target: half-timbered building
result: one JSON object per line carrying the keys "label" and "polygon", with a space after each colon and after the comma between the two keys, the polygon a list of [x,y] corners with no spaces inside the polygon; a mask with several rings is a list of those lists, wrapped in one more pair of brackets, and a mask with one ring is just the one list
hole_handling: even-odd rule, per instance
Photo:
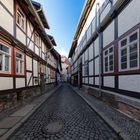
{"label": "half-timbered building", "polygon": [[61,68],[61,58],[58,52],[54,48],[56,45],[54,38],[46,33],[45,29],[50,29],[48,22],[44,13],[42,7],[39,3],[28,0],[1,0],[0,3],[0,111],[11,106],[17,102],[25,98],[39,94],[40,94],[40,88],[42,92],[49,87],[57,83],[57,76],[56,76]]}
{"label": "half-timbered building", "polygon": [[75,34],[73,40],[71,48],[69,54],[72,64],[72,72],[71,80],[74,85],[78,84],[78,86],[82,88],[96,96],[101,98],[106,101],[106,100],[117,108],[121,107],[123,109],[122,105],[129,104],[129,108],[133,106],[138,107],[135,103],[137,101],[132,99],[136,98],[140,98],[140,45],[140,14],[138,14],[140,11],[140,0],[86,0]]}

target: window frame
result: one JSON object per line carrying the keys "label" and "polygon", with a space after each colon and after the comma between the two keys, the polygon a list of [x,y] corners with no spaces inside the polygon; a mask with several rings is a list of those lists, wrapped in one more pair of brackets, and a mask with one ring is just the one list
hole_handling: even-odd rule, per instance
{"label": "window frame", "polygon": [[[114,45],[113,45],[111,46],[110,46],[104,50],[103,51],[103,69],[104,73],[113,73],[114,71],[114,67],[115,63],[114,59],[115,61],[114,55],[115,57]],[[110,62],[110,58],[109,58],[112,54],[113,56],[113,63],[112,67],[113,65],[113,70],[110,70],[110,66],[112,65],[109,64]],[[105,58],[108,58],[108,66],[108,71],[105,70]],[[113,48],[113,52],[111,53],[109,53],[109,51],[112,47]],[[105,53],[107,50],[108,52],[108,53],[106,56]]]}
{"label": "window frame", "polygon": [[[26,28],[26,24],[25,24],[26,23],[26,18],[25,15],[19,6],[17,7],[17,10],[16,10],[16,22],[17,24],[20,27],[20,29],[22,29],[24,32]],[[18,17],[20,15],[20,21],[18,22]],[[19,23],[20,22],[20,23]],[[24,23],[23,23],[24,22]]]}
{"label": "window frame", "polygon": [[[0,54],[2,54],[2,61],[3,61],[3,59],[4,59],[4,62],[5,62],[5,59],[4,58],[5,58],[5,56],[8,56],[9,57],[9,70],[8,71],[5,71],[5,63],[4,63],[4,66],[3,66],[4,68],[2,68],[2,70],[0,70],[0,74],[11,74],[11,70],[13,69],[11,67],[12,67],[12,55],[11,55],[11,46],[8,45],[2,42],[1,42],[1,40],[0,40],[0,44],[1,44],[9,49],[9,54],[3,51],[0,50]],[[3,64],[2,65],[3,65]]]}
{"label": "window frame", "polygon": [[[119,56],[119,71],[121,72],[134,70],[138,70],[140,66],[140,61],[139,58],[140,58],[139,54],[140,56],[139,52],[140,54],[139,49],[140,49],[139,42],[139,29],[136,30],[124,37],[120,40],[119,41],[118,45],[119,43],[119,50],[118,48],[119,54],[118,52]],[[134,44],[137,43],[137,67],[131,68],[130,65],[130,47],[133,43]],[[122,51],[121,46],[121,42],[126,39],[127,41],[127,45],[126,43],[125,47],[127,50],[127,68],[126,69],[122,69],[121,66],[121,49]],[[137,34],[137,40],[130,42],[130,37],[135,34],[136,32]]]}
{"label": "window frame", "polygon": [[[16,52],[15,52],[15,73],[16,73],[16,75],[25,75],[25,67],[24,64],[25,64],[25,61],[24,58],[25,58],[25,55],[23,53],[18,50],[16,50]],[[20,72],[17,72],[17,59],[21,62],[22,62],[22,65],[23,65],[22,68],[23,69],[21,73]],[[16,55],[18,53],[21,54],[24,57],[21,59],[20,58],[17,58],[17,56]],[[20,68],[19,68],[19,71],[20,71]],[[20,67],[20,66],[19,66]]]}
{"label": "window frame", "polygon": [[[39,34],[36,32],[34,32],[34,42],[35,44],[39,49],[40,45],[40,41]],[[37,40],[36,39],[38,38],[38,42],[36,42]]]}

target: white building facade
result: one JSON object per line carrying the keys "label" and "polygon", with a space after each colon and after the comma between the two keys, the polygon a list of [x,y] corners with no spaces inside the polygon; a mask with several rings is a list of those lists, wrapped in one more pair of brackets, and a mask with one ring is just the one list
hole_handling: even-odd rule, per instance
{"label": "white building facade", "polygon": [[69,54],[72,62],[72,77],[73,85],[76,81],[80,87],[86,88],[90,88],[97,91],[106,92],[112,92],[119,96],[120,95],[126,95],[130,97],[140,98],[140,45],[139,47],[140,39],[140,15],[138,14],[140,11],[140,0],[87,0],[83,9],[77,28],[72,44]]}
{"label": "white building facade", "polygon": [[[16,0],[1,0],[0,3],[0,111],[11,106],[19,100],[21,100],[27,97],[33,96],[40,93],[40,86],[43,91],[47,85],[51,84],[56,83],[56,76],[61,63],[60,55],[52,48],[56,45],[54,39],[50,39],[46,33],[44,28],[49,29],[49,26],[41,5],[37,3],[30,0],[24,0],[20,1]],[[50,53],[49,59],[46,54]]]}

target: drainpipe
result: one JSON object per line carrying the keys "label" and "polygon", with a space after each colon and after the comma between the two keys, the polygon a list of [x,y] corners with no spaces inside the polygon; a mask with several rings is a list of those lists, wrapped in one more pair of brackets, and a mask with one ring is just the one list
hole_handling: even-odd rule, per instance
{"label": "drainpipe", "polygon": [[[99,38],[99,93],[98,97],[101,97],[102,95],[102,86],[101,88],[102,82],[102,74],[101,76],[102,72],[102,65],[101,60],[102,62],[101,53],[102,49],[101,48],[101,34],[97,29],[97,15],[98,17],[97,12],[98,12],[97,9],[97,5],[99,8],[100,4],[101,3],[96,3],[96,32]],[[100,15],[99,18],[98,22],[100,23]]]}
{"label": "drainpipe", "polygon": [[102,86],[101,88],[102,82],[102,77],[101,72],[102,74],[102,67],[101,69],[102,65],[101,60],[102,62],[101,55],[101,36],[100,31],[99,33],[96,29],[96,33],[98,34],[99,40],[99,97],[101,97],[102,93]]}

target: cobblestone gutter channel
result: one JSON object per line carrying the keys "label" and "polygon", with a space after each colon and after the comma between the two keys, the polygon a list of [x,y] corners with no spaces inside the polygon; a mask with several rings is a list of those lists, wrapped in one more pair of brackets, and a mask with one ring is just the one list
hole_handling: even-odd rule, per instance
{"label": "cobblestone gutter channel", "polygon": [[[9,140],[62,140],[119,140],[121,139],[108,125],[94,110],[90,108],[88,104],[71,89],[68,85],[64,84],[58,91],[45,102],[41,105],[33,115],[31,115],[29,119],[9,137]],[[57,126],[57,128],[54,127]]]}
{"label": "cobblestone gutter channel", "polygon": [[71,87],[74,91],[78,93],[91,107],[99,113],[102,117],[120,136],[127,140],[140,140],[140,123],[132,119],[121,113],[113,108],[109,106],[105,103],[97,99],[93,96],[88,94],[86,94],[82,91],[77,88],[73,87]]}

